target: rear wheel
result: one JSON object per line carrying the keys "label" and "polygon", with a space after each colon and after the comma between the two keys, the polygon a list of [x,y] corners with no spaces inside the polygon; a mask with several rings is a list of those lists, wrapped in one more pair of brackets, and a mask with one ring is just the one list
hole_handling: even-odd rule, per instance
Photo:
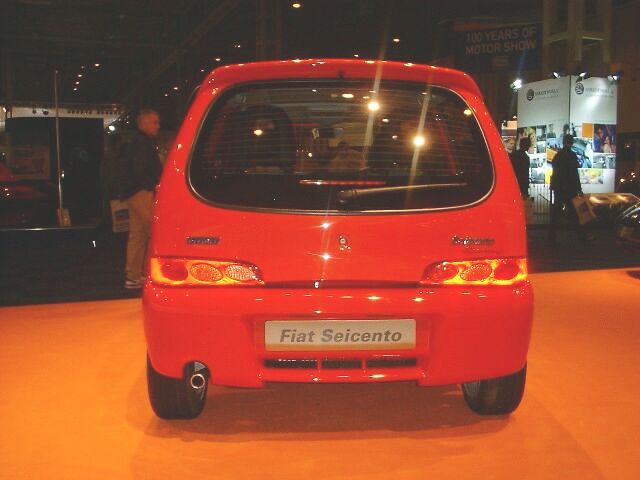
{"label": "rear wheel", "polygon": [[523,396],[526,378],[526,364],[523,369],[513,374],[497,378],[466,383],[462,384],[462,388],[465,400],[470,409],[481,415],[493,415],[508,414],[512,412],[517,408],[521,401]]}
{"label": "rear wheel", "polygon": [[[149,399],[153,410],[158,417],[166,419],[191,419],[197,417],[203,410],[205,403],[207,391],[207,374],[205,366],[196,362],[188,365],[185,369],[185,377],[181,379],[176,379],[162,375],[155,370],[147,355],[147,378]],[[203,378],[199,377],[193,382],[196,388],[191,385],[191,376],[195,373],[203,374]]]}

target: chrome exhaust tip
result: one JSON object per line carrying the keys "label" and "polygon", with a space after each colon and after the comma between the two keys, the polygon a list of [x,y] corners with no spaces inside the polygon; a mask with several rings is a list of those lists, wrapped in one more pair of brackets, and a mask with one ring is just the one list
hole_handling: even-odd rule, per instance
{"label": "chrome exhaust tip", "polygon": [[189,378],[189,386],[194,389],[196,390],[200,390],[205,387],[207,381],[205,376],[201,373],[193,373]]}

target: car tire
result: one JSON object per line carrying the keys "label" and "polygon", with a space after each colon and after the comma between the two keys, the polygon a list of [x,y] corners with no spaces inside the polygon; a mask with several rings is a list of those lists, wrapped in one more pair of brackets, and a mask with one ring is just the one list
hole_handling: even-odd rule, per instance
{"label": "car tire", "polygon": [[523,397],[526,379],[526,364],[523,369],[513,374],[497,378],[465,383],[461,384],[465,400],[469,408],[476,413],[482,415],[504,415],[513,412],[519,405]]}
{"label": "car tire", "polygon": [[[192,388],[189,384],[189,379],[199,364],[193,363],[188,365],[185,369],[185,375],[183,379],[176,379],[162,375],[154,369],[147,355],[147,380],[149,400],[154,413],[159,417],[165,419],[192,419],[200,415],[205,405],[208,383],[206,374],[204,384],[200,389]],[[206,368],[198,368],[198,372],[206,373]]]}

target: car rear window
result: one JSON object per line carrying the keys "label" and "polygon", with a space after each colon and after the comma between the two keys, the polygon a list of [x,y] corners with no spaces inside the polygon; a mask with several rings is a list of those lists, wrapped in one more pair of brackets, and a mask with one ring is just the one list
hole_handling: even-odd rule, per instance
{"label": "car rear window", "polygon": [[410,83],[383,83],[375,87],[369,82],[287,81],[275,84],[250,84],[231,90],[219,98],[209,111],[198,136],[189,166],[189,182],[194,192],[206,201],[231,208],[276,210],[317,213],[397,211],[448,208],[471,204],[483,198],[493,186],[493,169],[486,143],[472,111],[458,95],[446,89]]}

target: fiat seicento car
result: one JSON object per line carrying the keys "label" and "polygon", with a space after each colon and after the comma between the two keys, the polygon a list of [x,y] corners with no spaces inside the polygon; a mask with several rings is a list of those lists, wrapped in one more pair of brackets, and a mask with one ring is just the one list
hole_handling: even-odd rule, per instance
{"label": "fiat seicento car", "polygon": [[460,384],[468,407],[480,414],[510,414],[523,397],[532,318],[532,291],[527,279],[525,223],[519,190],[501,140],[473,80],[463,72],[421,65],[357,60],[294,60],[228,66],[214,70],[202,85],[187,114],[170,153],[157,191],[147,276],[143,296],[149,398],[154,412],[162,418],[194,418],[204,409],[208,384],[239,387],[261,387],[270,382],[338,383],[411,381],[420,386]]}

